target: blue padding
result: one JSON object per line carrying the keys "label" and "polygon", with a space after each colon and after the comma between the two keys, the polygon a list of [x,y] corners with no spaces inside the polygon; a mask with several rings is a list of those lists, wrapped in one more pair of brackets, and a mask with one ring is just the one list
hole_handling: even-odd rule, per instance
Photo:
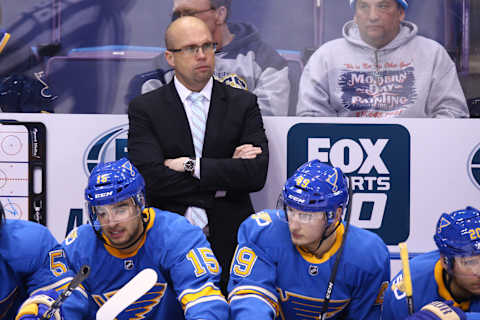
{"label": "blue padding", "polygon": [[51,89],[58,97],[55,103],[54,109],[56,113],[90,113],[123,114],[127,112],[127,103],[124,97],[127,95],[129,82],[135,75],[157,69],[157,59],[124,58],[120,59],[81,57],[54,57],[49,60],[47,68],[47,79]]}
{"label": "blue padding", "polygon": [[141,51],[156,52],[161,53],[165,51],[165,48],[159,47],[142,46],[122,45],[107,45],[109,46],[87,47],[75,48],[69,51],[69,55],[70,53],[79,52],[84,52],[107,51],[127,51],[132,50],[137,51]]}

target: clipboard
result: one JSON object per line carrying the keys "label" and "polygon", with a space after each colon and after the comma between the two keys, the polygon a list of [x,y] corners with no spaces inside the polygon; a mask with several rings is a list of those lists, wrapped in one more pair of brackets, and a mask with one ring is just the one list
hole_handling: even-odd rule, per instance
{"label": "clipboard", "polygon": [[46,128],[44,124],[40,122],[23,122],[12,120],[0,120],[0,200],[3,205],[7,219],[19,219],[33,221],[46,226]]}

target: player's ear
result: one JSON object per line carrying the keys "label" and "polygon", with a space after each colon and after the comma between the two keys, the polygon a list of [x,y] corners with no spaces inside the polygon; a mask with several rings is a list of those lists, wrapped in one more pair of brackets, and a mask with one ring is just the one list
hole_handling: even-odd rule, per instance
{"label": "player's ear", "polygon": [[165,54],[165,57],[168,64],[173,68],[175,67],[175,61],[174,57],[173,52],[172,52],[168,50],[166,50],[164,54]]}
{"label": "player's ear", "polygon": [[216,23],[219,25],[223,25],[225,22],[226,24],[227,14],[227,8],[224,6],[220,6],[220,7],[216,9]]}
{"label": "player's ear", "polygon": [[399,19],[400,17],[400,21],[403,21],[405,17],[405,10],[402,8],[398,10],[402,11],[401,12]]}
{"label": "player's ear", "polygon": [[450,265],[450,261],[447,256],[441,255],[441,262],[442,266],[444,269],[445,270],[449,270]]}
{"label": "player's ear", "polygon": [[341,216],[343,212],[343,207],[338,207],[336,210],[335,217],[335,221],[337,221],[341,219]]}

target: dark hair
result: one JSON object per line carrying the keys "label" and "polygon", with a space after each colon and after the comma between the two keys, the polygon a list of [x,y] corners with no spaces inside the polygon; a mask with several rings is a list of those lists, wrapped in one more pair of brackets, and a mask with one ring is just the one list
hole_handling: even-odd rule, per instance
{"label": "dark hair", "polygon": [[222,6],[224,6],[227,10],[226,20],[228,20],[228,18],[230,14],[231,0],[210,0],[210,5],[216,9]]}
{"label": "dark hair", "polygon": [[1,202],[0,203],[0,227],[4,222],[5,218],[5,214],[3,206]]}

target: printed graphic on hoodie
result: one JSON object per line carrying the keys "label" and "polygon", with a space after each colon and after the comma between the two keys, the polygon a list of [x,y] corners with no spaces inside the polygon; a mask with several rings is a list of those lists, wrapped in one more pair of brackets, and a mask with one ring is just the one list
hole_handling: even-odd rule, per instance
{"label": "printed graphic on hoodie", "polygon": [[388,63],[378,65],[376,69],[372,64],[364,63],[360,65],[346,64],[339,77],[338,83],[342,92],[341,98],[345,108],[352,112],[356,112],[355,116],[360,117],[368,116],[373,117],[385,117],[401,114],[410,104],[415,104],[417,96],[417,91],[415,85],[415,69],[411,63],[399,62],[401,63]]}

